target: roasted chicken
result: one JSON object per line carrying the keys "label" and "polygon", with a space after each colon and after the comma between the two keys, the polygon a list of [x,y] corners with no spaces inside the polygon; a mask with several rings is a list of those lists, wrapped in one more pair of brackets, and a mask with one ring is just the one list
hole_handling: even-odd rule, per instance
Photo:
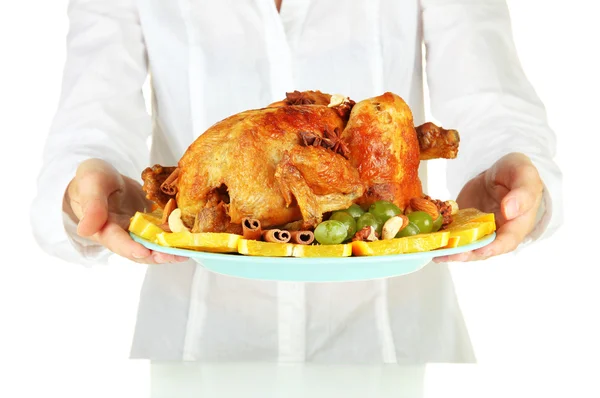
{"label": "roasted chicken", "polygon": [[315,227],[328,212],[346,208],[355,203],[365,207],[380,199],[392,201],[401,208],[405,208],[411,198],[424,195],[418,173],[420,159],[453,158],[457,155],[459,136],[455,130],[445,130],[430,123],[415,128],[410,108],[398,95],[388,93],[356,103],[348,98],[314,91],[300,92],[287,93],[285,99],[261,109],[250,110],[233,115],[215,124],[191,144],[176,166],[155,166],[142,172],[143,188],[148,198],[163,208],[169,199],[175,199],[184,224],[194,232],[239,232],[244,218],[258,219],[264,229],[299,222],[306,228]]}

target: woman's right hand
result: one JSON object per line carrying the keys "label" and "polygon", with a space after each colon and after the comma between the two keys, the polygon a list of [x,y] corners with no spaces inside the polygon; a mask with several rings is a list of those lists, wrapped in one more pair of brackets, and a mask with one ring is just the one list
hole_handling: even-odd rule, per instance
{"label": "woman's right hand", "polygon": [[90,159],[83,162],[78,168],[75,176],[67,188],[66,198],[70,208],[70,213],[78,222],[77,232],[79,236],[87,238],[99,243],[118,255],[139,263],[153,264],[187,261],[186,257],[176,256],[153,251],[134,241],[127,231],[130,219],[137,211],[143,211],[151,206],[139,184],[133,180],[120,174],[113,166],[100,159]]}

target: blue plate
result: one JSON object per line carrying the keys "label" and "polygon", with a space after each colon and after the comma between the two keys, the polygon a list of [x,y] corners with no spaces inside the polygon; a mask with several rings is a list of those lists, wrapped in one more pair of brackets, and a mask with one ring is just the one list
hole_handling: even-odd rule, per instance
{"label": "blue plate", "polygon": [[252,279],[265,280],[308,282],[328,282],[359,281],[377,279],[398,276],[416,272],[432,261],[436,257],[460,253],[477,249],[487,245],[496,238],[495,232],[471,244],[454,248],[415,253],[380,256],[318,258],[264,257],[248,256],[237,254],[221,254],[166,247],[151,242],[131,233],[133,239],[148,248],[155,251],[192,258],[206,268],[216,273],[237,277]]}

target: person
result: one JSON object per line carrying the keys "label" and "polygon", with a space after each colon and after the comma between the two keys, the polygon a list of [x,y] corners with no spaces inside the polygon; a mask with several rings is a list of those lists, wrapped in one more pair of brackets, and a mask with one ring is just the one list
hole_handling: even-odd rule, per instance
{"label": "person", "polygon": [[[131,357],[158,360],[236,360],[388,363],[473,362],[477,360],[456,298],[447,262],[480,260],[509,253],[551,236],[561,224],[561,172],[553,160],[557,137],[547,123],[545,109],[521,67],[512,36],[509,10],[504,0],[469,2],[454,0],[347,0],[342,8],[336,0],[305,1],[241,0],[234,3],[203,0],[171,2],[120,0],[71,0],[68,10],[70,25],[61,99],[48,136],[31,217],[36,240],[48,254],[86,266],[104,263],[112,253],[148,266],[142,289]],[[416,126],[425,122],[424,76],[428,83],[432,114],[444,127],[459,130],[461,137],[459,156],[446,164],[448,189],[461,208],[474,207],[497,214],[497,239],[486,248],[434,261],[418,272],[394,278],[343,283],[304,283],[245,280],[211,273],[193,261],[151,251],[130,239],[125,229],[130,215],[148,205],[140,186],[141,171],[152,164],[175,165],[189,144],[211,125],[232,114],[276,102],[293,90],[314,90],[342,94],[358,101],[391,90],[410,104]],[[151,113],[147,110],[143,88],[148,80],[151,87]]]}

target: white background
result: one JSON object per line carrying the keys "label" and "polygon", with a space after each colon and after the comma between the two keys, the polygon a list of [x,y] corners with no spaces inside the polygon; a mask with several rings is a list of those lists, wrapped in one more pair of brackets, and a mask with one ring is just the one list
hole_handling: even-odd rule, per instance
{"label": "white background", "polygon": [[[0,125],[3,141],[0,147],[4,180],[1,208],[0,313],[0,367],[15,371],[10,379],[31,389],[48,392],[66,382],[101,388],[100,373],[124,381],[123,388],[132,391],[122,396],[140,396],[148,377],[145,367],[127,361],[139,290],[145,267],[116,259],[111,266],[89,269],[61,262],[42,253],[33,241],[28,222],[29,205],[35,193],[35,179],[39,170],[41,149],[58,100],[67,29],[66,0],[39,1],[3,2],[0,11]],[[531,363],[535,366],[576,368],[591,371],[600,355],[600,277],[598,253],[599,221],[597,201],[599,130],[598,125],[600,81],[600,34],[595,0],[510,0],[515,39],[525,71],[547,107],[550,123],[557,134],[559,143],[557,161],[564,174],[565,226],[549,240],[538,243],[516,257],[504,257],[484,262],[451,265],[459,296],[480,363],[501,364]],[[433,174],[441,172],[443,163],[432,162]]]}

